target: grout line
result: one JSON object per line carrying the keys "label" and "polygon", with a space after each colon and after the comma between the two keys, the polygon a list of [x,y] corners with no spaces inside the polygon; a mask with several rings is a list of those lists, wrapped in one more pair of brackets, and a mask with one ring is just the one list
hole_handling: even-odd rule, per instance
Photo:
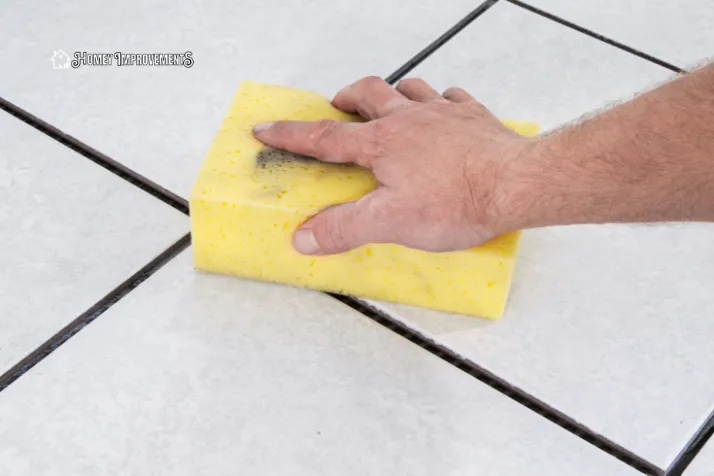
{"label": "grout line", "polygon": [[386,78],[385,80],[388,84],[392,85],[402,78],[408,73],[455,36],[472,22],[497,3],[500,0],[486,0],[429,45],[418,53]]}
{"label": "grout line", "polygon": [[189,211],[188,202],[183,198],[164,188],[126,166],[102,153],[70,135],[63,132],[57,128],[1,97],[0,98],[0,108],[55,140],[61,144],[68,147],[83,156],[155,197],[186,215]]}
{"label": "grout line", "polygon": [[6,372],[0,376],[0,393],[41,361],[47,357],[101,315],[118,301],[143,282],[190,245],[190,234],[186,234],[180,239],[126,280],[37,348]]}
{"label": "grout line", "polygon": [[714,442],[714,411],[713,411],[686,445],[670,466],[666,473],[667,476],[681,476],[682,474],[692,462],[701,450],[710,440]]}
{"label": "grout line", "polygon": [[559,17],[519,0],[504,0],[514,5],[579,32],[636,56],[670,70],[679,74],[685,74],[687,71],[663,60],[638,50],[605,36]]}
{"label": "grout line", "polygon": [[533,411],[551,422],[644,474],[654,476],[660,476],[664,474],[662,470],[648,461],[605,437],[593,431],[570,417],[524,391],[516,387],[470,360],[458,354],[451,349],[437,342],[389,315],[368,305],[364,302],[355,298],[331,293],[327,294],[422,348],[428,352],[461,370],[505,396]]}

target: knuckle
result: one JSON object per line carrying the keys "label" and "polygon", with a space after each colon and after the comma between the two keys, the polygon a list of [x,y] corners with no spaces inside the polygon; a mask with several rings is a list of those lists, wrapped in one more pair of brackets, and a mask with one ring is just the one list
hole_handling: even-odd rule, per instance
{"label": "knuckle", "polygon": [[383,85],[384,81],[383,79],[377,76],[368,76],[364,78],[360,81],[362,86],[369,90],[379,87]]}
{"label": "knuckle", "polygon": [[373,200],[368,205],[369,215],[375,223],[379,224],[392,229],[396,227],[398,228],[400,218],[407,208],[404,204],[400,204],[398,200],[393,199],[389,201],[385,200]]}
{"label": "knuckle", "polygon": [[321,247],[331,252],[342,251],[348,247],[349,236],[347,232],[344,220],[336,219],[336,217],[328,212],[321,222],[314,227],[316,238]]}
{"label": "knuckle", "polygon": [[490,112],[483,103],[473,100],[468,103],[470,108],[476,113],[481,116],[490,114]]}
{"label": "knuckle", "polygon": [[378,120],[371,123],[367,134],[364,135],[364,139],[362,147],[363,153],[368,157],[374,160],[386,154],[389,144],[392,143],[396,134],[395,126],[388,121],[382,120]]}
{"label": "knuckle", "polygon": [[372,134],[375,139],[382,143],[385,143],[391,141],[397,133],[399,128],[398,124],[394,124],[394,122],[386,119],[380,119],[382,120],[373,121],[371,125],[372,130]]}
{"label": "knuckle", "polygon": [[335,126],[335,121],[328,119],[322,119],[317,121],[313,124],[313,128],[310,134],[310,138],[316,140],[326,136],[330,134]]}
{"label": "knuckle", "polygon": [[461,98],[471,98],[471,95],[464,89],[460,87],[453,86],[448,88],[444,91],[444,97]]}
{"label": "knuckle", "polygon": [[334,133],[336,122],[328,119],[323,119],[315,122],[312,127],[308,135],[309,141],[316,147],[321,147]]}
{"label": "knuckle", "polygon": [[423,79],[419,78],[408,78],[401,81],[400,80],[400,85],[410,88],[418,87],[422,87],[426,85],[426,83]]}

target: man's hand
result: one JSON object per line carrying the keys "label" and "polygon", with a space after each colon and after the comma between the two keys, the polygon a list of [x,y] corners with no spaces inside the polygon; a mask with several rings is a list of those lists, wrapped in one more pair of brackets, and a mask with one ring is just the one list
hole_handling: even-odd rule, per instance
{"label": "man's hand", "polygon": [[330,254],[342,252],[369,243],[394,243],[430,251],[449,251],[476,246],[500,234],[517,229],[518,224],[509,216],[505,189],[509,170],[520,157],[534,147],[536,141],[524,138],[506,128],[481,104],[460,88],[451,88],[441,95],[420,79],[404,79],[395,89],[379,78],[367,77],[339,92],[331,103],[340,110],[360,114],[368,123],[345,123],[333,121],[304,122],[286,121],[255,126],[255,134],[259,140],[272,147],[314,157],[327,162],[351,162],[372,170],[380,184],[377,189],[360,200],[331,207],[308,220],[294,235],[294,245],[298,251],[307,254]]}
{"label": "man's hand", "polygon": [[441,96],[420,79],[403,80],[394,90],[378,78],[366,78],[341,91],[332,102],[338,109],[359,114],[370,121],[361,124],[320,121],[315,123],[283,122],[255,126],[256,138],[271,146],[333,162],[353,162],[372,170],[382,186],[359,201],[329,208],[306,222],[294,235],[294,247],[306,254],[332,254],[368,243],[390,242],[431,251],[456,250],[478,245],[497,235],[518,229],[557,225],[617,222],[714,221],[714,63],[583,121],[537,139],[526,139],[505,128],[487,109],[461,89],[451,88]]}

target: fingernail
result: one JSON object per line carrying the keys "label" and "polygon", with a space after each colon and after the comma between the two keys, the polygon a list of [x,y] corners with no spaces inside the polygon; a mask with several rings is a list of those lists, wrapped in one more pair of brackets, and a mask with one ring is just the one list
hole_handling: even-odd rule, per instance
{"label": "fingernail", "polygon": [[303,254],[312,255],[320,253],[320,247],[316,240],[314,233],[311,229],[300,229],[295,232],[293,239],[293,244],[297,251]]}
{"label": "fingernail", "polygon": [[259,123],[254,126],[253,130],[257,133],[261,132],[271,127],[274,123],[272,122],[266,122],[264,123]]}

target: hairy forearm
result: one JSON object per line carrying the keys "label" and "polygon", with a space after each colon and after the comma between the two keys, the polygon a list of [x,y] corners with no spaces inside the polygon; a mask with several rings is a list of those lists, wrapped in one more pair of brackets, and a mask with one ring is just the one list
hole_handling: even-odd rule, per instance
{"label": "hairy forearm", "polygon": [[510,173],[513,185],[507,213],[512,217],[517,216],[520,228],[578,223],[685,221],[714,221],[714,63],[579,123],[562,129],[539,140],[531,153],[523,157]]}

